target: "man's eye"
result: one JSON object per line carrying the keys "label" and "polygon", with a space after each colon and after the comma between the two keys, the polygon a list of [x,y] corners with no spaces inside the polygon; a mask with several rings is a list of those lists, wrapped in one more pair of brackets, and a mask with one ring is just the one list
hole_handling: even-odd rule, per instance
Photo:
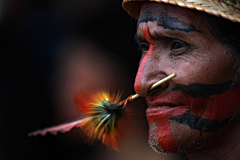
{"label": "man's eye", "polygon": [[141,42],[140,45],[140,49],[141,47],[142,52],[147,52],[149,48],[149,43],[145,42]]}
{"label": "man's eye", "polygon": [[173,42],[171,46],[172,51],[173,50],[176,49],[180,49],[185,47],[187,46],[183,43],[179,42]]}
{"label": "man's eye", "polygon": [[180,55],[186,53],[189,47],[190,46],[186,43],[182,41],[178,40],[177,41],[173,41],[171,44],[171,55]]}

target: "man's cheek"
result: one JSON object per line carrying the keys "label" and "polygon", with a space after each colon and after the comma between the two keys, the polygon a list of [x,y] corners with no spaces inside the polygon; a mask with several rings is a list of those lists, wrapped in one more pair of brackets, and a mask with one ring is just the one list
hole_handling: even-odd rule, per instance
{"label": "man's cheek", "polygon": [[188,97],[189,101],[191,107],[190,108],[192,114],[201,115],[202,118],[212,120],[219,121],[224,120],[230,117],[230,116],[236,107],[239,105],[240,101],[240,86],[235,86],[237,87],[232,87],[231,89],[220,94],[211,96],[207,98],[199,97],[196,98]]}
{"label": "man's cheek", "polygon": [[[155,116],[153,115],[147,114],[150,129],[149,132],[149,144],[156,148],[156,150],[173,153],[177,151],[179,145],[185,145],[186,142],[190,146],[196,146],[193,148],[197,148],[202,144],[197,142],[203,138],[201,135],[204,133],[212,133],[217,131],[225,126],[231,118],[231,115],[240,102],[240,87],[237,86],[217,95],[213,95],[209,97],[198,97],[194,98],[189,95],[185,95],[188,100],[188,103],[185,109],[173,108],[174,112],[169,111],[167,114],[161,110],[157,111]],[[178,91],[171,97],[175,97],[179,99],[179,94],[182,91]],[[194,141],[199,143],[194,144]]]}
{"label": "man's cheek", "polygon": [[232,113],[235,108],[239,105],[240,101],[240,85],[238,85],[232,86],[233,81],[229,81],[218,84],[211,85],[198,83],[189,85],[177,85],[177,87],[173,88],[172,91],[184,93],[186,98],[188,99],[188,103],[190,111],[191,114],[194,115],[199,116],[205,119],[213,120],[217,121],[219,120],[223,120],[229,117]]}
{"label": "man's cheek", "polygon": [[194,98],[188,95],[187,94],[187,98],[189,101],[189,110],[183,114],[169,117],[170,120],[187,126],[191,128],[191,129],[198,130],[200,134],[208,132],[215,132],[224,127],[232,117],[234,111],[237,106],[239,105],[240,101],[240,87],[236,86],[222,93],[217,95],[213,95],[207,98],[199,97]]}

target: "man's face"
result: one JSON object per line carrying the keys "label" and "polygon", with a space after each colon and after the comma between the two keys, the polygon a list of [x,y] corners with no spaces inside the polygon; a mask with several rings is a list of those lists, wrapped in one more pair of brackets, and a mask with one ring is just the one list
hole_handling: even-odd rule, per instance
{"label": "man's face", "polygon": [[[240,102],[240,87],[237,85],[232,85],[235,77],[234,64],[234,57],[227,54],[226,46],[217,40],[208,29],[204,19],[204,13],[169,5],[148,2],[142,4],[141,10],[138,22],[137,35],[139,44],[142,49],[143,56],[140,63],[134,86],[137,93],[145,97],[148,104],[148,108],[146,112],[149,125],[149,144],[156,152],[169,152],[173,153],[182,152],[190,152],[206,143],[206,140],[216,136],[219,131],[223,128],[232,116],[236,108]],[[177,73],[177,77],[163,84],[159,87],[151,91],[148,91],[151,85],[172,73]]]}

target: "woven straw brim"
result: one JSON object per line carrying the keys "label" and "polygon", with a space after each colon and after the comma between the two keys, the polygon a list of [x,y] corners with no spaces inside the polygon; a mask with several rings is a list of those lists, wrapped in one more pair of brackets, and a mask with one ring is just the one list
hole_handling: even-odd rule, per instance
{"label": "woven straw brim", "polygon": [[137,19],[138,19],[140,11],[141,6],[141,2],[145,1],[149,1],[163,3],[180,6],[180,7],[198,10],[198,11],[205,12],[209,14],[224,18],[236,23],[240,23],[240,2],[237,0],[123,0],[123,9],[127,11],[129,15]]}

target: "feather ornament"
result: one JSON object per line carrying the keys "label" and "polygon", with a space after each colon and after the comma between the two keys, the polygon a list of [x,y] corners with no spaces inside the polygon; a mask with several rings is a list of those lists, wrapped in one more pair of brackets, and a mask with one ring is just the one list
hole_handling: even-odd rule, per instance
{"label": "feather ornament", "polygon": [[69,131],[75,127],[81,128],[81,132],[85,135],[84,138],[84,142],[92,144],[95,140],[99,140],[106,145],[113,148],[119,152],[122,148],[122,143],[125,139],[125,135],[124,128],[130,125],[126,122],[128,122],[128,109],[120,105],[119,106],[121,94],[119,92],[115,94],[111,94],[105,90],[99,91],[93,91],[81,92],[74,97],[74,101],[75,101],[77,105],[77,109],[81,112],[81,118],[74,121],[36,131],[29,133],[29,136],[45,135],[48,133],[55,135],[59,132],[65,133]]}

